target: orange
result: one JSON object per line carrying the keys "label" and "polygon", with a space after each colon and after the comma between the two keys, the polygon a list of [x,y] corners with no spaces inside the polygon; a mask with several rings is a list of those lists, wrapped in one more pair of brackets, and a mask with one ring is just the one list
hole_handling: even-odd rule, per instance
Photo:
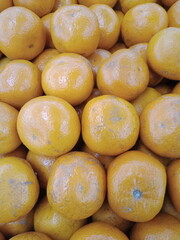
{"label": "orange", "polygon": [[121,29],[122,37],[126,45],[129,47],[133,45],[138,43],[149,42],[153,35],[162,29],[166,28],[168,25],[168,16],[166,11],[159,5],[155,3],[147,3],[139,5],[138,5],[130,9],[125,15],[123,19]]}
{"label": "orange", "polygon": [[155,3],[158,1],[156,0],[132,0],[134,1],[130,0],[119,0],[120,5],[123,12],[124,13],[125,13],[130,9],[138,5],[140,5],[146,3]]}
{"label": "orange", "polygon": [[83,55],[87,57],[94,52],[97,47],[99,43],[100,35],[100,31],[99,27],[98,20],[94,12],[88,8],[82,5],[73,4],[69,5],[63,6],[57,10],[53,15],[51,19],[51,34],[53,42],[56,48],[61,52],[67,52],[78,53]]}
{"label": "orange", "polygon": [[59,56],[59,51],[53,48],[49,48],[47,49],[46,49],[39,55],[33,60],[33,62],[38,68],[41,72],[43,71],[46,64],[49,60],[57,56],[58,54]]}
{"label": "orange", "polygon": [[176,2],[169,8],[169,9],[167,13],[168,13],[169,23],[169,27],[179,27],[180,29],[180,0]]}
{"label": "orange", "polygon": [[94,4],[105,4],[111,7],[114,7],[115,3],[116,5],[117,0],[78,0],[79,5],[80,4],[87,5],[85,6],[89,7]]}
{"label": "orange", "polygon": [[101,208],[92,216],[92,221],[95,222],[104,222],[112,225],[116,227],[121,230],[121,231],[126,232],[129,230],[132,225],[132,222],[129,221],[124,219],[119,216],[112,210],[107,201],[105,201]]}
{"label": "orange", "polygon": [[6,57],[2,57],[0,60],[0,72],[2,68],[6,63],[7,63],[11,61],[12,60]]}
{"label": "orange", "polygon": [[29,151],[27,155],[26,159],[31,165],[34,170],[37,174],[38,182],[39,180],[40,187],[46,189],[47,185],[47,184],[52,167],[56,160],[56,157],[50,157],[37,154],[31,151]]}
{"label": "orange", "polygon": [[126,49],[127,48],[125,44],[121,42],[117,42],[113,47],[108,50],[112,53],[113,53],[117,51],[118,50],[122,49]]}
{"label": "orange", "polygon": [[173,87],[173,86],[169,81],[171,80],[167,81],[165,80],[167,79],[163,79],[162,82],[161,82],[156,86],[153,88],[163,95],[165,94],[172,93]]}
{"label": "orange", "polygon": [[44,198],[39,204],[36,208],[35,212],[34,221],[34,227],[35,231],[43,233],[50,237],[54,240],[69,240],[73,233],[76,231],[86,223],[86,220],[72,220],[64,218],[61,214],[52,208],[49,204],[46,198]]}
{"label": "orange", "polygon": [[172,161],[172,162],[167,168],[167,174],[168,184],[168,188],[170,196],[170,197],[175,208],[178,212],[179,214],[180,212],[180,200],[179,202],[180,196],[180,159],[179,159]]}
{"label": "orange", "polygon": [[162,4],[166,6],[166,7],[170,7],[176,2],[178,1],[176,0],[161,0]]}
{"label": "orange", "polygon": [[59,54],[59,55],[55,57],[47,63],[42,73],[42,86],[44,91],[46,95],[54,96],[62,98],[68,102],[73,105],[77,105],[81,103],[87,99],[90,95],[94,86],[94,82],[92,70],[90,65],[86,58],[78,54],[70,53]]}
{"label": "orange", "polygon": [[180,141],[178,141],[180,137],[180,124],[179,120],[180,108],[180,95],[176,94],[168,94],[160,97],[149,103],[144,109],[140,116],[140,136],[143,143],[151,150],[157,154],[164,157],[173,158],[180,158]]}
{"label": "orange", "polygon": [[120,32],[120,21],[116,13],[112,8],[107,5],[103,4],[95,4],[90,7],[90,8],[96,15],[99,23],[100,31],[100,38],[98,46],[98,48],[109,49],[117,42]]}
{"label": "orange", "polygon": [[5,238],[1,232],[0,233],[0,240],[5,240]]}
{"label": "orange", "polygon": [[[134,51],[145,60],[145,61],[148,65],[147,58],[147,53],[148,43],[138,43],[140,44],[136,44],[130,47],[130,49]],[[148,86],[153,87],[157,85],[163,78],[163,77],[154,72],[150,67],[151,66],[148,66],[149,70],[149,82]]]}
{"label": "orange", "polygon": [[93,151],[90,149],[89,148],[87,145],[84,145],[81,150],[81,151],[86,152],[90,154],[99,160],[103,166],[106,170],[108,169],[109,165],[114,159],[114,157],[112,156],[102,155]]}
{"label": "orange", "polygon": [[56,157],[69,151],[74,147],[79,137],[80,133],[80,125],[78,116],[76,112],[72,106],[64,100],[56,97],[50,96],[42,96],[33,99],[26,103],[21,109],[18,116],[17,124],[17,128],[20,138],[25,146],[31,151],[38,154]]}
{"label": "orange", "polygon": [[180,80],[180,44],[179,46],[180,38],[180,28],[170,27],[156,33],[151,39],[148,45],[147,55],[149,64],[155,72],[162,76],[172,80]]}
{"label": "orange", "polygon": [[160,96],[162,95],[159,92],[153,88],[147,87],[149,88],[145,88],[147,89],[135,99],[131,102],[135,108],[138,114],[139,115],[140,115],[142,111],[148,103],[149,103]]}
{"label": "orange", "polygon": [[46,31],[46,47],[49,48],[47,47],[51,48],[55,48],[53,43],[52,40],[50,29],[51,18],[52,18],[53,13],[50,13],[46,15],[41,18],[41,20],[43,24]]}
{"label": "orange", "polygon": [[151,156],[139,151],[129,151],[122,154],[116,158],[110,165],[108,169],[107,183],[108,191],[108,201],[113,211],[117,214],[123,218],[131,221],[140,222],[144,222],[148,221],[152,219],[158,214],[161,209],[163,204],[166,187],[166,173],[165,168],[158,160]]}
{"label": "orange", "polygon": [[77,4],[77,0],[55,0],[54,7],[53,5],[53,10],[51,11],[55,11],[62,6],[66,5]]}
{"label": "orange", "polygon": [[117,96],[130,101],[134,99],[140,95],[146,88],[148,84],[149,80],[149,73],[148,66],[140,56],[132,50],[126,49],[122,49],[117,51],[101,64],[97,76],[97,85],[99,89],[102,94],[109,94]]}
{"label": "orange", "polygon": [[18,108],[18,109],[22,107],[26,102],[35,97],[42,95],[43,91],[42,92],[41,81],[41,76],[37,66],[31,62],[27,60],[14,60],[4,65],[4,66],[0,71],[0,98],[2,101],[7,103],[14,107]]}
{"label": "orange", "polygon": [[36,240],[51,240],[51,238],[50,238],[46,235],[42,233],[34,232],[24,232],[26,233],[22,233],[15,236],[9,239],[10,240],[33,240],[31,239]]}
{"label": "orange", "polygon": [[157,215],[154,219],[148,222],[142,223],[136,223],[132,229],[130,236],[130,240],[143,240],[147,239],[168,240],[179,240],[180,232],[180,221],[179,221],[175,218],[174,217],[167,214],[162,214]]}
{"label": "orange", "polygon": [[0,154],[0,158],[3,158],[9,156],[7,157],[12,156],[20,158],[26,159],[27,152],[27,148],[23,145],[21,144],[20,146],[13,151],[5,154]]}
{"label": "orange", "polygon": [[131,148],[135,143],[137,139],[139,132],[139,119],[135,109],[130,103],[123,99],[114,96],[108,95],[104,95],[102,96],[96,97],[89,101],[85,106],[82,116],[82,134],[84,141],[89,148],[93,151],[103,155],[107,155],[114,156],[124,152]]}
{"label": "orange", "polygon": [[3,11],[0,15],[0,49],[8,58],[13,59],[22,59],[31,60],[39,54],[43,49],[45,45],[46,39],[45,40],[46,33],[42,23],[39,17],[34,13],[28,9],[21,7],[10,7]]}
{"label": "orange", "polygon": [[106,192],[106,177],[105,172],[102,166],[98,160],[91,155],[87,153],[81,152],[70,152],[58,158],[53,166],[49,179],[47,189],[47,194],[48,200],[52,208],[57,211],[66,218],[73,220],[78,220],[87,218],[94,214],[103,204]]}
{"label": "orange", "polygon": [[172,91],[172,93],[180,94],[180,82],[178,82],[175,86]]}
{"label": "orange", "polygon": [[16,221],[7,223],[5,224],[0,224],[0,230],[4,235],[5,236],[9,238],[21,233],[32,230],[34,225],[34,210],[33,210],[28,213],[28,214],[21,218]]}
{"label": "orange", "polygon": [[92,68],[93,72],[95,75],[95,77],[97,73],[100,66],[103,62],[103,61],[111,56],[111,53],[108,51],[104,49],[96,49],[88,58],[89,62],[90,61]]}
{"label": "orange", "polygon": [[15,157],[5,157],[0,160],[0,170],[1,168],[0,177],[1,180],[0,185],[0,190],[1,194],[0,203],[0,213],[1,211],[0,219],[0,223],[7,223],[15,221],[29,213],[34,206],[38,198],[39,192],[39,185],[35,174],[33,170],[29,164],[23,159]]}
{"label": "orange", "polygon": [[16,126],[18,114],[18,111],[14,108],[6,103],[0,102],[0,141],[1,143],[0,154],[4,154],[9,153],[15,150],[21,144],[21,140],[20,140],[18,135]]}
{"label": "orange", "polygon": [[0,12],[1,12],[7,8],[11,7],[13,5],[12,0],[0,0]]}
{"label": "orange", "polygon": [[101,240],[109,239],[114,240],[128,240],[127,236],[121,231],[117,228],[109,224],[101,222],[95,222],[86,225],[81,228],[74,233],[70,240],[96,240],[94,239]]}
{"label": "orange", "polygon": [[180,213],[177,212],[174,207],[169,197],[167,196],[169,195],[166,195],[164,200],[163,207],[162,206],[161,212],[166,213],[173,216],[179,220],[180,220]]}
{"label": "orange", "polygon": [[14,7],[15,6],[19,6],[24,7],[28,9],[29,9],[35,13],[40,17],[41,17],[51,12],[52,9],[54,5],[55,1],[55,0],[27,0],[29,1],[25,0],[13,0]]}

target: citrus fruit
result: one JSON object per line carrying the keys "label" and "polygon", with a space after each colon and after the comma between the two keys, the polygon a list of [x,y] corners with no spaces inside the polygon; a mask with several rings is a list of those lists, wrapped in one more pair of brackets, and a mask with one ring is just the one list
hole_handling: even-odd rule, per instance
{"label": "citrus fruit", "polygon": [[51,240],[51,238],[50,238],[46,235],[42,233],[36,232],[24,232],[26,233],[22,233],[15,236],[9,239],[10,240],[33,240],[31,239],[36,240]]}
{"label": "citrus fruit", "polygon": [[13,151],[5,154],[0,154],[0,158],[2,158],[12,156],[20,158],[26,159],[27,151],[28,151],[26,147],[22,144],[20,146]]}
{"label": "citrus fruit", "polygon": [[120,5],[123,12],[124,13],[125,13],[130,9],[138,5],[146,3],[154,3],[158,1],[156,0],[132,0],[134,1],[128,0],[119,0]]}
{"label": "citrus fruit", "polygon": [[175,86],[172,91],[172,93],[175,93],[180,94],[180,82],[178,82]]}
{"label": "citrus fruit", "polygon": [[66,5],[77,4],[77,0],[55,0],[54,7],[53,5],[53,10],[51,11],[55,11],[62,6]]}
{"label": "citrus fruit", "polygon": [[168,13],[169,23],[169,27],[179,27],[180,29],[180,0],[178,1],[176,1],[169,9],[167,13]]}
{"label": "citrus fruit", "polygon": [[172,202],[167,194],[166,195],[164,201],[163,206],[161,210],[161,212],[166,213],[173,216],[178,219],[180,220],[180,213],[177,212],[172,203]]}
{"label": "citrus fruit", "polygon": [[170,7],[178,0],[161,0],[162,4],[166,6],[166,7]]}
{"label": "citrus fruit", "polygon": [[53,43],[52,40],[50,29],[51,20],[53,13],[50,13],[46,15],[41,18],[41,20],[43,24],[46,31],[46,47],[49,48],[47,47],[51,48],[55,48]]}
{"label": "citrus fruit", "polygon": [[117,0],[78,0],[79,5],[80,4],[87,5],[85,6],[89,7],[94,4],[105,4],[111,7],[114,7],[115,3],[116,5]]}
{"label": "citrus fruit", "polygon": [[7,8],[11,7],[13,5],[12,0],[0,0],[0,12],[1,12]]}

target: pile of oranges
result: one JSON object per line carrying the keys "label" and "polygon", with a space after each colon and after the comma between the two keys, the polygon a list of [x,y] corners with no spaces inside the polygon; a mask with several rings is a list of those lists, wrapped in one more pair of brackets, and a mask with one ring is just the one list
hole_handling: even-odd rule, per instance
{"label": "pile of oranges", "polygon": [[60,0],[0,0],[0,240],[131,240],[180,240],[180,82],[180,9],[180,0]]}

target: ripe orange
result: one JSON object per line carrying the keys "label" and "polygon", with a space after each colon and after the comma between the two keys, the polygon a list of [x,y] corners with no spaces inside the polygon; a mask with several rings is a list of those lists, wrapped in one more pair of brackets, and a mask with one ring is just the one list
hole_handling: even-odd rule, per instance
{"label": "ripe orange", "polygon": [[129,151],[122,154],[116,158],[110,165],[108,169],[107,183],[108,185],[108,201],[113,211],[117,214],[123,218],[131,221],[140,222],[144,222],[148,221],[152,219],[158,214],[161,209],[163,204],[166,187],[166,173],[165,168],[158,160],[151,156],[139,151]]}
{"label": "ripe orange", "polygon": [[180,159],[179,159],[172,161],[172,162],[167,168],[168,189],[169,191],[170,197],[175,208],[178,212],[179,214],[180,212],[180,200],[179,202],[180,196]]}
{"label": "ripe orange", "polygon": [[77,105],[81,103],[87,99],[90,95],[94,86],[94,82],[92,70],[90,65],[86,58],[78,54],[70,53],[59,54],[59,55],[55,57],[47,63],[42,73],[42,86],[44,91],[46,95],[54,96],[62,98],[68,102],[73,105]]}
{"label": "ripe orange", "polygon": [[26,60],[14,60],[4,65],[0,72],[0,98],[2,101],[7,103],[14,107],[18,108],[19,109],[20,108],[27,102],[31,99],[39,96],[43,93],[41,85],[41,76],[37,66],[31,62]]}
{"label": "ripe orange", "polygon": [[55,11],[62,6],[67,5],[77,4],[77,0],[55,0],[54,6],[53,7],[53,11],[52,9],[53,13]]}
{"label": "ripe orange", "polygon": [[101,208],[92,216],[92,221],[95,222],[104,222],[112,225],[116,227],[121,230],[121,231],[126,232],[131,228],[132,224],[133,223],[127,220],[126,220],[119,216],[112,210],[107,201],[105,201]]}
{"label": "ripe orange", "polygon": [[0,72],[3,66],[4,67],[5,64],[11,61],[12,60],[6,57],[2,57],[0,60]]}
{"label": "ripe orange", "polygon": [[109,224],[101,222],[95,222],[86,225],[81,228],[74,233],[70,240],[96,240],[94,239],[101,240],[109,239],[114,240],[128,240],[127,236],[121,231],[117,228]]}
{"label": "ripe orange", "polygon": [[8,238],[12,237],[18,234],[33,230],[34,222],[34,210],[32,210],[26,215],[16,221],[12,222],[9,222],[5,224],[0,224],[0,231]]}
{"label": "ripe orange", "polygon": [[163,79],[162,82],[161,82],[156,86],[153,88],[159,92],[163,95],[170,93],[172,93],[173,87],[175,85],[170,84],[170,82],[169,81],[171,80],[168,81],[165,80],[167,79]]}
{"label": "ripe orange", "polygon": [[38,154],[56,157],[68,152],[73,148],[77,141],[79,137],[80,133],[80,125],[78,116],[75,110],[69,103],[64,100],[57,97],[49,96],[42,96],[33,99],[26,103],[21,109],[18,116],[17,124],[17,128],[20,138],[25,146],[31,151]]}
{"label": "ripe orange", "polygon": [[122,49],[117,51],[101,64],[97,76],[97,85],[101,93],[114,95],[130,101],[134,99],[140,95],[146,88],[148,84],[149,80],[149,72],[148,67],[144,60],[136,53],[132,50],[126,49]]}
{"label": "ripe orange", "polygon": [[49,48],[55,48],[54,44],[53,44],[50,30],[50,26],[51,20],[53,13],[50,13],[46,15],[41,18],[41,20],[43,24],[46,31],[46,47]]}
{"label": "ripe orange", "polygon": [[0,154],[0,158],[2,158],[12,156],[20,158],[26,159],[27,151],[28,151],[26,147],[25,146],[21,144],[20,146],[13,151],[5,154]]}
{"label": "ripe orange", "polygon": [[180,213],[177,212],[172,203],[172,202],[167,194],[166,195],[164,201],[163,206],[161,210],[161,212],[171,215],[180,220]]}
{"label": "ripe orange", "polygon": [[35,13],[40,17],[41,17],[51,12],[52,9],[54,5],[55,1],[55,0],[27,0],[29,1],[25,0],[13,0],[14,7],[15,6],[19,6],[29,9]]}
{"label": "ripe orange", "polygon": [[169,27],[179,27],[180,29],[180,0],[178,1],[176,1],[169,9],[167,13],[168,13],[169,23]]}
{"label": "ripe orange", "polygon": [[157,154],[164,157],[173,158],[180,158],[180,141],[177,140],[180,138],[180,123],[179,119],[180,109],[180,95],[176,94],[168,94],[160,97],[149,103],[144,109],[140,116],[140,136],[143,143],[151,150]]}
{"label": "ripe orange", "polygon": [[120,21],[116,13],[112,8],[107,5],[103,4],[95,4],[90,7],[90,8],[96,15],[99,23],[100,31],[100,38],[98,46],[98,48],[106,49],[110,49],[117,41],[119,37],[120,31]]}
{"label": "ripe orange", "polygon": [[15,236],[9,239],[10,240],[33,240],[31,239],[36,240],[51,240],[51,238],[50,238],[46,235],[42,233],[36,232],[24,232],[26,233],[22,233]]}
{"label": "ripe orange", "polygon": [[124,152],[131,148],[135,143],[137,139],[139,132],[139,119],[135,109],[130,103],[123,99],[114,96],[108,95],[104,95],[91,99],[85,106],[82,116],[82,134],[84,141],[89,148],[93,151],[103,155],[107,155],[114,156]]}
{"label": "ripe orange", "polygon": [[115,3],[116,5],[117,0],[78,0],[79,5],[80,4],[87,5],[85,6],[89,7],[94,4],[105,4],[111,7],[114,7]]}
{"label": "ripe orange", "polygon": [[1,12],[7,8],[11,7],[13,5],[12,0],[0,0],[0,12]]}
{"label": "ripe orange", "polygon": [[155,218],[148,222],[140,223],[136,223],[132,229],[131,233],[130,234],[130,240],[143,240],[147,239],[168,240],[179,240],[180,232],[180,221],[175,218],[174,217],[167,214],[162,213],[158,215]]}
{"label": "ripe orange", "polygon": [[20,140],[18,135],[16,126],[18,114],[18,111],[14,108],[6,103],[0,102],[0,141],[1,143],[0,154],[4,154],[9,153],[15,150],[21,144],[21,140]]}
{"label": "ripe orange", "polygon": [[47,185],[47,184],[52,167],[55,162],[57,158],[55,157],[50,157],[41,155],[34,153],[31,151],[29,151],[27,155],[26,159],[31,165],[34,170],[37,174],[38,182],[39,180],[40,187],[46,189]]}
{"label": "ripe orange", "polygon": [[42,23],[39,17],[29,9],[22,7],[11,7],[4,10],[0,15],[0,49],[8,58],[13,59],[22,59],[31,60],[39,54],[44,48],[46,39],[45,38],[46,34]]}
{"label": "ripe orange", "polygon": [[153,70],[162,76],[172,80],[180,80],[180,44],[179,46],[180,38],[180,28],[170,27],[156,33],[151,39],[148,45],[147,55],[148,59],[148,61]]}
{"label": "ripe orange", "polygon": [[121,42],[117,42],[111,49],[108,50],[112,53],[113,53],[117,51],[118,50],[122,49],[126,49],[127,48],[125,44]]}
{"label": "ripe orange", "polygon": [[138,5],[130,9],[125,15],[122,22],[122,27],[121,29],[122,37],[126,45],[129,47],[133,45],[138,43],[149,42],[153,35],[162,29],[167,28],[168,24],[168,17],[167,13],[164,8],[163,8],[159,5],[155,3],[146,3],[144,4]]}
{"label": "ripe orange", "polygon": [[46,198],[44,198],[38,205],[36,208],[34,218],[34,227],[35,231],[43,233],[50,237],[54,240],[69,240],[73,233],[76,231],[86,223],[86,220],[72,220],[65,218],[58,212],[51,207]]}
{"label": "ripe orange", "polygon": [[73,4],[69,5],[63,6],[57,10],[53,15],[51,21],[51,34],[53,42],[56,48],[61,52],[65,52],[78,53],[83,55],[87,57],[94,52],[97,47],[99,43],[100,33],[98,21],[96,16],[94,12],[88,8],[82,5]]}
{"label": "ripe orange", "polygon": [[106,177],[105,172],[99,161],[91,155],[87,153],[81,152],[70,152],[58,158],[54,164],[49,178],[47,189],[47,194],[48,200],[52,208],[57,211],[66,218],[73,220],[78,220],[87,218],[94,214],[103,204],[106,192]]}
{"label": "ripe orange", "polygon": [[156,0],[132,0],[134,1],[128,0],[119,0],[121,8],[122,8],[123,13],[125,13],[130,9],[138,5],[146,3],[154,3],[158,1]]}
{"label": "ripe orange", "polygon": [[180,94],[180,82],[178,82],[175,86],[172,91],[172,93]]}
{"label": "ripe orange", "polygon": [[1,211],[0,219],[0,223],[7,223],[15,221],[29,213],[34,206],[38,198],[39,192],[39,185],[35,174],[33,170],[29,164],[24,160],[20,158],[14,157],[5,157],[0,160],[0,170],[1,168],[0,177],[1,181],[0,182],[0,190],[1,194],[0,203],[0,213]]}

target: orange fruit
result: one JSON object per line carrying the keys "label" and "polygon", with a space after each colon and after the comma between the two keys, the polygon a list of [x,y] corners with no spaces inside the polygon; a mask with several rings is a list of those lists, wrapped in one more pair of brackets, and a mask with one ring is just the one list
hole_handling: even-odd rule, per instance
{"label": "orange fruit", "polygon": [[41,85],[41,76],[37,66],[31,62],[27,60],[13,60],[6,64],[5,64],[3,68],[1,68],[0,75],[0,98],[2,101],[7,103],[14,107],[18,108],[19,109],[20,108],[27,102],[31,99],[39,96],[43,93]]}
{"label": "orange fruit", "polygon": [[130,103],[123,99],[114,96],[108,95],[104,95],[91,99],[85,106],[82,116],[82,134],[84,141],[89,148],[93,151],[103,155],[108,155],[112,156],[117,155],[126,151],[132,147],[135,143],[137,139],[139,132],[139,119],[135,109]]}
{"label": "orange fruit", "polygon": [[156,0],[132,0],[134,1],[128,0],[119,0],[120,5],[123,12],[124,13],[125,13],[132,8],[138,5],[140,5],[146,3],[155,3],[158,1]]}
{"label": "orange fruit", "polygon": [[77,4],[77,0],[55,0],[54,6],[53,7],[53,11],[52,9],[53,13],[55,11],[62,6],[66,5]]}
{"label": "orange fruit", "polygon": [[51,238],[50,238],[46,235],[42,233],[36,232],[24,232],[26,233],[22,233],[15,236],[9,239],[10,240],[33,240],[31,239],[36,240],[51,240]]}
{"label": "orange fruit", "polygon": [[5,238],[1,232],[0,233],[0,240],[5,240]]}
{"label": "orange fruit", "polygon": [[71,5],[63,6],[57,10],[53,15],[51,21],[51,34],[53,42],[56,48],[61,52],[67,52],[78,53],[83,55],[87,57],[94,52],[97,47],[99,43],[100,35],[100,31],[98,21],[96,16],[94,12],[88,8],[82,5],[73,4]]}
{"label": "orange fruit", "polygon": [[161,210],[161,212],[166,213],[173,216],[179,220],[180,220],[180,213],[177,212],[174,207],[168,195],[166,195],[164,201],[163,206]]}
{"label": "orange fruit", "polygon": [[6,57],[2,57],[0,60],[0,72],[3,66],[4,67],[5,64],[11,61],[12,60]]}
{"label": "orange fruit", "polygon": [[161,82],[156,86],[153,88],[163,95],[170,93],[172,93],[172,92],[174,85],[170,84],[170,82],[168,81],[165,80],[167,79],[163,79],[162,82]]}
{"label": "orange fruit", "polygon": [[34,206],[38,198],[39,192],[39,185],[35,174],[33,170],[29,164],[23,159],[15,157],[5,157],[0,160],[0,170],[1,168],[0,177],[1,181],[0,182],[0,190],[1,194],[0,203],[0,213],[1,211],[0,219],[0,223],[7,223],[15,221],[29,213]]}
{"label": "orange fruit", "polygon": [[131,221],[140,222],[144,222],[148,221],[152,219],[158,214],[162,207],[166,188],[166,173],[165,168],[158,160],[151,156],[139,151],[129,151],[122,154],[116,158],[110,165],[108,169],[107,181],[108,193],[108,201],[112,209],[115,213],[123,218]]}
{"label": "orange fruit", "polygon": [[21,144],[20,146],[13,151],[5,154],[0,154],[0,158],[2,158],[12,156],[20,158],[26,159],[27,152],[27,148],[23,145]]}
{"label": "orange fruit", "polygon": [[180,38],[180,28],[170,27],[156,33],[151,39],[148,45],[147,55],[149,64],[155,72],[162,76],[172,80],[180,80],[180,44],[179,46]]}
{"label": "orange fruit", "polygon": [[134,99],[140,95],[146,88],[148,84],[149,80],[149,72],[147,64],[144,61],[138,54],[131,50],[127,49],[122,49],[117,51],[101,64],[97,76],[97,85],[99,89],[102,94],[110,94],[130,101]]}
{"label": "orange fruit", "polygon": [[167,214],[164,214],[162,213],[158,215],[155,218],[148,222],[140,223],[136,223],[132,229],[130,235],[130,240],[144,240],[150,238],[148,239],[169,240],[179,240],[180,232],[180,221],[175,218],[174,217]]}
{"label": "orange fruit", "polygon": [[90,154],[99,160],[103,166],[106,170],[108,169],[109,165],[114,159],[114,157],[112,156],[102,155],[93,151],[90,149],[89,148],[87,145],[84,145],[81,150],[81,151],[86,152]]}
{"label": "orange fruit", "polygon": [[[148,43],[138,43],[140,44],[136,44],[130,47],[130,49],[134,51],[145,60],[145,61],[148,65],[147,58],[147,53]],[[148,66],[149,70],[149,82],[148,86],[153,87],[157,85],[163,78],[163,77],[154,72],[150,67],[151,66]]]}
{"label": "orange fruit", "polygon": [[114,7],[115,3],[116,5],[117,0],[78,0],[79,5],[80,4],[87,5],[85,6],[89,7],[94,4],[105,4],[111,7]]}
{"label": "orange fruit", "polygon": [[50,157],[37,154],[31,151],[28,151],[28,153],[26,159],[31,165],[34,170],[37,174],[38,182],[39,180],[40,187],[46,189],[47,185],[47,184],[52,167],[55,162],[57,158],[55,157]]}
{"label": "orange fruit", "polygon": [[36,208],[34,218],[34,227],[35,231],[43,233],[50,237],[54,240],[69,240],[73,233],[76,231],[86,223],[86,220],[72,220],[64,218],[62,215],[51,207],[46,198],[44,198],[38,205]]}
{"label": "orange fruit", "polygon": [[119,43],[116,43],[113,47],[108,50],[112,53],[113,53],[117,51],[118,50],[122,49],[126,49],[127,48],[125,44],[121,42],[117,42]]}
{"label": "orange fruit", "polygon": [[178,82],[175,86],[172,91],[172,93],[180,94],[180,82]]}
{"label": "orange fruit", "polygon": [[162,4],[166,6],[166,7],[170,7],[178,0],[161,0]]}
{"label": "orange fruit", "polygon": [[120,33],[120,21],[116,13],[112,8],[107,5],[103,4],[95,4],[90,7],[90,8],[96,15],[99,23],[100,33],[100,38],[98,46],[98,48],[106,49],[110,49],[117,41]]}
{"label": "orange fruit", "polygon": [[57,56],[58,54],[59,56],[59,51],[53,48],[49,48],[47,49],[46,49],[39,55],[33,60],[33,62],[38,68],[41,72],[43,71],[46,64],[49,60]]}
{"label": "orange fruit", "polygon": [[0,12],[1,12],[7,8],[11,7],[13,5],[12,0],[0,0]]}
{"label": "orange fruit", "polygon": [[92,217],[92,221],[95,222],[104,222],[112,225],[116,227],[121,230],[121,231],[126,232],[129,230],[132,225],[132,222],[129,221],[124,219],[119,216],[112,210],[107,201],[105,201],[102,206]]}
{"label": "orange fruit", "polygon": [[47,189],[47,194],[48,200],[52,208],[57,211],[61,214],[66,218],[73,220],[78,220],[87,218],[94,214],[103,204],[106,192],[106,177],[105,172],[99,161],[91,155],[87,153],[81,152],[70,152],[58,158],[53,166],[49,179]]}
{"label": "orange fruit", "polygon": [[159,92],[153,88],[147,87],[149,88],[145,88],[147,89],[135,99],[131,102],[132,104],[135,108],[138,114],[139,115],[140,115],[142,111],[148,103],[149,103],[160,96],[162,95]]}
{"label": "orange fruit", "polygon": [[29,1],[23,0],[13,0],[14,7],[15,6],[19,6],[29,9],[35,13],[40,17],[41,17],[51,12],[52,9],[54,5],[55,1],[55,0],[27,0]]}
{"label": "orange fruit", "polygon": [[121,29],[122,37],[126,45],[129,47],[133,45],[138,43],[149,42],[153,35],[162,29],[166,28],[168,25],[168,16],[166,11],[159,5],[155,3],[147,3],[139,5],[138,5],[130,9],[125,15],[123,19]]}
{"label": "orange fruit", "polygon": [[39,17],[34,13],[28,9],[21,7],[11,7],[4,10],[0,15],[0,49],[8,58],[13,59],[22,59],[31,60],[39,54],[43,50],[46,41],[45,37],[46,35],[45,30],[41,21]]}
{"label": "orange fruit", "polygon": [[179,27],[180,29],[180,0],[178,1],[176,1],[169,9],[167,13],[168,13],[169,23],[169,27]]}
{"label": "orange fruit", "polygon": [[96,222],[85,225],[74,233],[70,240],[96,240],[94,239],[103,240],[108,239],[108,238],[112,240],[128,240],[127,236],[121,231],[117,228],[109,224],[101,222]]}
{"label": "orange fruit", "polygon": [[0,141],[1,143],[0,154],[4,154],[9,153],[15,150],[21,144],[21,140],[20,140],[18,135],[16,126],[18,114],[18,111],[14,108],[6,103],[0,102]]}
{"label": "orange fruit", "polygon": [[160,97],[151,102],[145,107],[140,116],[140,136],[143,143],[151,150],[157,154],[164,157],[173,158],[180,158],[180,143],[178,140],[180,136],[180,124],[179,120],[180,108],[180,96],[177,94],[168,94]]}
{"label": "orange fruit", "polygon": [[46,15],[41,18],[41,20],[43,24],[46,31],[46,47],[49,48],[47,47],[51,48],[55,48],[53,43],[52,40],[50,29],[51,18],[52,18],[53,13],[50,13]]}
{"label": "orange fruit", "polygon": [[78,116],[76,112],[72,106],[64,100],[56,97],[50,96],[42,96],[33,99],[26,103],[21,109],[18,116],[17,124],[17,128],[20,138],[25,146],[31,151],[38,154],[56,157],[69,151],[74,147],[79,137],[80,133],[80,125]]}
{"label": "orange fruit", "polygon": [[34,225],[34,210],[32,210],[26,215],[16,221],[12,222],[9,222],[5,224],[0,224],[0,230],[4,235],[5,236],[9,238],[21,233],[27,232],[32,230]]}
{"label": "orange fruit", "polygon": [[103,62],[103,61],[111,56],[111,54],[108,50],[102,49],[96,49],[88,58],[89,62],[90,61],[93,72],[96,77],[96,75],[100,66]]}
{"label": "orange fruit", "polygon": [[90,65],[86,58],[78,54],[70,53],[65,53],[59,55],[55,57],[47,63],[42,73],[42,86],[44,91],[46,95],[54,96],[62,98],[68,102],[73,105],[77,105],[86,100],[90,95],[94,86],[94,82],[92,70]]}
{"label": "orange fruit", "polygon": [[178,212],[179,214],[180,212],[180,200],[179,202],[180,196],[180,159],[179,159],[172,161],[168,167],[167,168],[168,189],[169,191],[170,197],[175,208]]}

